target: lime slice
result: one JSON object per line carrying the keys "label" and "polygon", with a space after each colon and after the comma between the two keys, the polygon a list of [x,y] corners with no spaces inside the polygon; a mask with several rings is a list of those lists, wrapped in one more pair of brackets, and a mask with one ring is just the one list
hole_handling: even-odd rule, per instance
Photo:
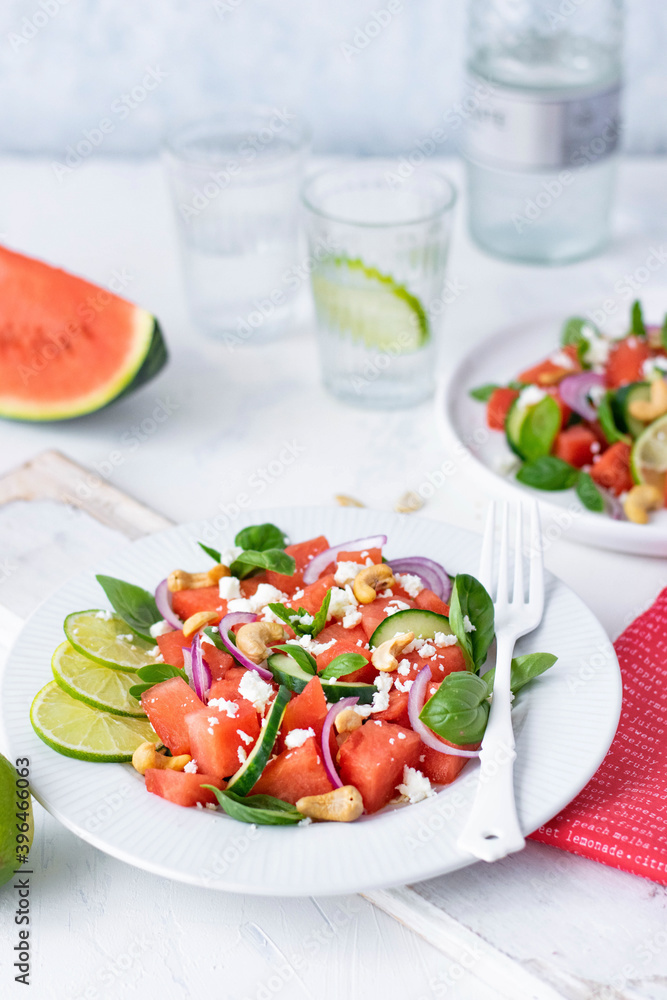
{"label": "lime slice", "polygon": [[157,646],[132,633],[131,628],[119,617],[100,610],[88,610],[68,615],[64,623],[64,631],[71,646],[85,657],[107,667],[123,671],[135,671],[141,667],[151,663],[155,663],[159,650]]}
{"label": "lime slice", "polygon": [[667,413],[657,419],[646,428],[640,435],[633,446],[631,454],[631,468],[633,477],[637,483],[643,483],[654,485],[663,491],[667,475]]}
{"label": "lime slice", "polygon": [[159,739],[147,721],[117,716],[99,710],[69,696],[54,680],[38,692],[32,704],[30,716],[34,730],[45,743],[63,755],[89,761],[112,762],[123,762],[130,761],[135,750],[143,743],[149,741],[157,743]]}
{"label": "lime slice", "polygon": [[312,287],[319,319],[326,326],[347,334],[367,347],[398,354],[406,354],[422,348],[430,337],[428,317],[419,299],[391,277],[365,265],[360,259],[339,257],[328,259],[312,277]]}
{"label": "lime slice", "polygon": [[131,685],[143,683],[137,674],[123,672],[99,665],[79,653],[67,642],[63,642],[56,650],[52,659],[52,669],[54,677],[59,686],[71,696],[95,708],[118,715],[145,719],[146,715],[141,709],[140,703],[128,693]]}

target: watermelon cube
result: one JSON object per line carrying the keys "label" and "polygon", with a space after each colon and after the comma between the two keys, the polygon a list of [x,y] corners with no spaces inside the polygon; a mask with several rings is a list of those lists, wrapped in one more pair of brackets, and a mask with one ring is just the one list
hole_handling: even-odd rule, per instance
{"label": "watermelon cube", "polygon": [[319,739],[328,710],[321,682],[316,676],[308,683],[302,692],[292,699],[287,705],[283,719],[281,730],[283,736],[295,729],[305,729],[312,728]]}
{"label": "watermelon cube", "polygon": [[354,785],[361,793],[366,811],[371,814],[382,808],[393,798],[397,796],[396,787],[402,781],[404,766],[420,768],[419,759],[423,746],[420,737],[410,729],[391,723],[379,721],[369,721],[349,736],[340,749],[339,756],[340,765],[339,772],[344,784]]}
{"label": "watermelon cube", "polygon": [[[459,775],[469,758],[440,753],[436,750],[424,745],[417,768],[434,783],[444,785],[451,783]],[[475,749],[477,745],[470,745],[467,749]]]}
{"label": "watermelon cube", "polygon": [[181,668],[184,666],[183,648],[189,648],[193,640],[184,636],[183,631],[179,629],[157,636],[157,642],[158,646],[165,663]]}
{"label": "watermelon cube", "polygon": [[253,706],[241,699],[229,703],[236,706],[236,713],[230,716],[225,707],[210,706],[186,716],[186,721],[190,742],[190,752],[199,769],[223,778],[233,775],[245,760],[255,743],[260,731],[259,717]]}
{"label": "watermelon cube", "polygon": [[222,790],[226,784],[214,775],[197,773],[193,774],[164,769],[148,769],[145,776],[146,790],[178,805],[189,807],[193,807],[198,804],[217,803],[213,791],[200,787],[208,783]]}
{"label": "watermelon cube", "polygon": [[179,590],[172,594],[172,604],[174,613],[184,621],[197,612],[208,611],[216,612],[218,622],[226,612],[227,602],[220,597],[218,585],[211,587]]}
{"label": "watermelon cube", "polygon": [[294,804],[303,796],[323,794],[334,790],[326,773],[317,741],[314,737],[310,737],[298,748],[285,750],[267,764],[260,778],[252,790],[252,794],[267,794]]}
{"label": "watermelon cube", "polygon": [[163,743],[175,756],[190,753],[190,742],[186,719],[187,715],[205,707],[203,703],[182,677],[174,677],[157,684],[143,693],[141,697],[142,708],[146,713],[153,728]]}

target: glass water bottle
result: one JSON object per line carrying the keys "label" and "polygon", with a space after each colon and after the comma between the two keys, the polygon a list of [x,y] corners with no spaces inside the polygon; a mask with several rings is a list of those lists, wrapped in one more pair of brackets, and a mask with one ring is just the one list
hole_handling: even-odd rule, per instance
{"label": "glass water bottle", "polygon": [[622,0],[471,0],[469,27],[466,96],[464,102],[470,233],[480,247],[505,259],[555,265],[583,258],[600,250],[608,240],[620,125]]}

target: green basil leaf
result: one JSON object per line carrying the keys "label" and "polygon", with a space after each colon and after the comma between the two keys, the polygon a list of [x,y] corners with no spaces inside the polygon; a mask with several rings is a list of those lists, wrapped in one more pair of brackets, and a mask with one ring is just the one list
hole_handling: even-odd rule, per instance
{"label": "green basil leaf", "polygon": [[349,674],[364,667],[367,663],[367,659],[360,654],[354,653],[343,653],[333,659],[319,676],[321,679],[336,678]]}
{"label": "green basil leaf", "polygon": [[230,567],[230,571],[232,575],[242,579],[250,575],[257,569],[270,570],[281,574],[290,576],[294,574],[296,566],[295,559],[277,547],[264,550],[245,550],[235,559]]}
{"label": "green basil leaf", "polygon": [[317,673],[317,666],[315,658],[306,650],[297,643],[286,643],[286,644],[270,646],[272,651],[278,650],[290,655],[305,672],[314,675]]}
{"label": "green basil leaf", "polygon": [[320,607],[314,618],[312,625],[310,627],[310,634],[313,636],[317,636],[326,625],[331,597],[331,589],[329,589],[326,594]]}
{"label": "green basil leaf", "polygon": [[522,422],[519,437],[519,448],[526,461],[533,461],[550,452],[561,425],[562,419],[561,409],[555,399],[548,394],[538,403],[529,407]]}
{"label": "green basil leaf", "polygon": [[204,552],[212,558],[214,562],[219,564],[221,561],[221,553],[217,550],[213,548],[208,546],[201,542],[198,542],[198,544]]}
{"label": "green basil leaf", "polygon": [[162,620],[162,615],[158,610],[153,595],[139,586],[105,575],[97,575],[96,578],[116,612],[129,626],[135,633],[150,642],[155,643],[155,639],[150,634],[150,626]]}
{"label": "green basil leaf", "polygon": [[576,484],[579,474],[579,470],[555,456],[545,455],[532,462],[524,464],[519,470],[516,475],[517,480],[528,486],[539,489],[551,491],[562,490],[570,488]]}
{"label": "green basil leaf", "polygon": [[[228,651],[221,638],[218,629],[211,626],[208,626],[204,628],[203,632],[212,642],[217,649],[228,653]],[[204,644],[204,649],[206,644]]]}
{"label": "green basil leaf", "polygon": [[600,401],[597,408],[597,417],[605,437],[608,443],[612,444],[618,441],[631,444],[631,438],[619,429],[614,408],[614,394],[610,392],[606,392]]}
{"label": "green basil leaf", "polygon": [[130,695],[136,699],[140,700],[143,693],[153,687],[155,685],[152,683],[144,683],[140,684],[131,686],[128,690]]}
{"label": "green basil leaf", "polygon": [[603,497],[592,478],[588,473],[582,471],[578,477],[575,489],[578,496],[584,506],[588,509],[595,512],[602,513],[605,509],[605,505]]}
{"label": "green basil leaf", "polygon": [[595,332],[599,336],[599,332],[591,321],[581,317],[571,317],[565,321],[564,325],[561,332],[561,346],[575,346],[577,349],[577,354],[580,362],[584,363],[586,354],[589,344],[582,331],[584,327]]}
{"label": "green basil leaf", "polygon": [[328,590],[317,613],[313,616],[302,607],[297,610],[288,607],[280,603],[272,603],[268,605],[271,611],[294,630],[297,635],[309,635],[315,637],[325,627],[331,598],[331,590]]}
{"label": "green basil leaf", "polygon": [[[542,674],[552,666],[557,661],[557,657],[548,653],[530,653],[513,659],[511,665],[511,677],[510,681],[511,691],[515,694],[530,681]],[[492,694],[495,675],[495,666],[483,675],[483,680],[487,686],[488,693]]]}
{"label": "green basil leaf", "polygon": [[144,691],[148,690],[157,684],[172,677],[179,676],[183,678],[187,683],[187,676],[184,670],[168,664],[155,663],[157,664],[149,664],[140,668],[137,672],[137,676],[141,679],[143,683],[137,685],[133,685],[129,690],[130,695],[138,699],[140,699]]}
{"label": "green basil leaf", "polygon": [[489,714],[488,689],[484,680],[476,675],[468,672],[453,672],[446,677],[436,692],[425,704],[419,717],[426,726],[438,735],[452,743],[460,745],[480,742],[485,732]]}
{"label": "green basil leaf", "polygon": [[[488,649],[494,637],[494,610],[492,600],[483,585],[473,576],[466,574],[458,574],[454,580],[450,602],[449,622],[464,654],[469,670],[478,670],[485,661]],[[466,628],[466,620],[473,628],[469,632]]]}
{"label": "green basil leaf", "polygon": [[201,785],[214,793],[220,806],[229,816],[238,821],[259,825],[295,825],[303,820],[304,816],[291,804],[268,795],[240,796],[231,791],[221,790],[211,785]]}
{"label": "green basil leaf", "polygon": [[244,549],[262,552],[273,549],[284,549],[287,542],[286,535],[276,526],[270,523],[266,523],[241,529],[235,538],[235,545]]}
{"label": "green basil leaf", "polygon": [[630,334],[636,336],[644,338],[646,337],[647,333],[641,305],[639,301],[635,300],[632,305],[631,310],[631,327]]}
{"label": "green basil leaf", "polygon": [[491,396],[496,389],[501,387],[497,384],[486,384],[477,388],[470,390],[469,395],[475,400],[487,403]]}

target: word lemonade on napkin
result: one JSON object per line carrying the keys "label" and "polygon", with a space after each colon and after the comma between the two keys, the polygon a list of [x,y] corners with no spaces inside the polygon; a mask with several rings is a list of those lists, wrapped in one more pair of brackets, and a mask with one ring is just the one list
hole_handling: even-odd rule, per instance
{"label": "word lemonade on napkin", "polygon": [[560,814],[530,836],[534,839],[633,873],[667,885],[667,587],[651,608],[630,625],[615,643],[623,680],[623,706],[619,727],[609,751],[599,769],[585,788]]}

